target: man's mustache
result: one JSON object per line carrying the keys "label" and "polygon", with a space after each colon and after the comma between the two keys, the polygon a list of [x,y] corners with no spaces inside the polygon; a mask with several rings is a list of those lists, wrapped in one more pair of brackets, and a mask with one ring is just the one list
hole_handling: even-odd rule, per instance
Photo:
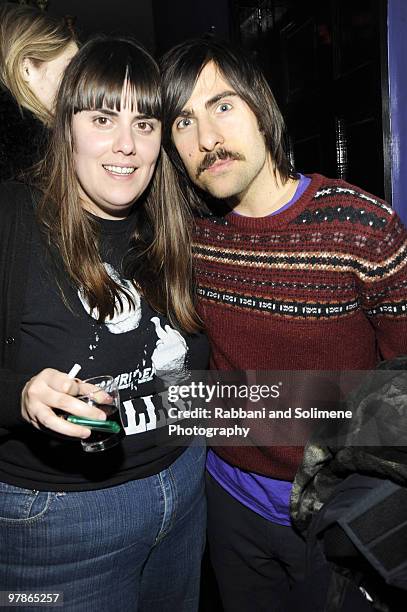
{"label": "man's mustache", "polygon": [[216,161],[220,160],[224,160],[228,159],[240,161],[245,161],[245,156],[237,152],[229,151],[223,148],[218,148],[215,152],[207,153],[198,167],[196,174],[197,179],[200,175],[200,174],[212,166]]}

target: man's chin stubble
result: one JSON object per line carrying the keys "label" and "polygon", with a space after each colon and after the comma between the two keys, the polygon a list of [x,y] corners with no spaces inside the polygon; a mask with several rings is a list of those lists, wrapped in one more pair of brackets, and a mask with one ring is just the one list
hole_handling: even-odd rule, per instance
{"label": "man's chin stubble", "polygon": [[[195,183],[202,191],[208,193],[211,197],[222,200],[229,200],[233,201],[235,206],[239,202],[240,198],[239,197],[241,193],[244,188],[244,186],[237,184],[230,184],[223,187],[219,184],[221,180],[221,177],[215,177],[211,180],[206,180],[202,182],[199,181]],[[201,176],[204,177],[204,172]]]}

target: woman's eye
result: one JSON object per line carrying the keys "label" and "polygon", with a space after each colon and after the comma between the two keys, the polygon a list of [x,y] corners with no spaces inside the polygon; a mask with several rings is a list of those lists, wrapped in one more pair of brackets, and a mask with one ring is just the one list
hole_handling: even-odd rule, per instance
{"label": "woman's eye", "polygon": [[143,132],[149,132],[153,131],[153,125],[147,122],[143,121],[141,122],[139,122],[136,124],[138,129]]}
{"label": "woman's eye", "polygon": [[108,118],[108,117],[103,116],[99,116],[94,119],[94,123],[95,123],[100,126],[104,126],[108,125],[110,121]]}

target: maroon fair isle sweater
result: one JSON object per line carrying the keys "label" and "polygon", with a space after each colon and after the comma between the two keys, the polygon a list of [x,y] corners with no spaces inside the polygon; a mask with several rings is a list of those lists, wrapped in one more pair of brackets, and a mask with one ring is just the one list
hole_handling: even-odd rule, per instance
{"label": "maroon fair isle sweater", "polygon": [[[398,217],[384,201],[340,180],[332,180],[316,174],[300,199],[285,211],[275,216],[252,218],[229,213],[225,216],[205,216],[197,219],[194,240],[195,269],[199,299],[198,311],[204,322],[212,350],[211,368],[221,370],[356,370],[373,369],[379,360],[407,353],[407,233]],[[298,447],[242,447],[214,447],[223,459],[242,469],[285,480],[292,480],[302,458],[302,449]]]}

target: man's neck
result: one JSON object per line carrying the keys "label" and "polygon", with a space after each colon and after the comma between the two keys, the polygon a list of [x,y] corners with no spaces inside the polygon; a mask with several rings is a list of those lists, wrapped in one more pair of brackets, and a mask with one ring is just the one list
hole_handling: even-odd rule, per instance
{"label": "man's neck", "polygon": [[274,170],[270,162],[266,163],[259,174],[247,190],[233,201],[228,202],[235,212],[241,215],[249,217],[261,217],[268,216],[282,207],[292,199],[296,191],[299,180],[290,178],[285,183],[279,172]]}

